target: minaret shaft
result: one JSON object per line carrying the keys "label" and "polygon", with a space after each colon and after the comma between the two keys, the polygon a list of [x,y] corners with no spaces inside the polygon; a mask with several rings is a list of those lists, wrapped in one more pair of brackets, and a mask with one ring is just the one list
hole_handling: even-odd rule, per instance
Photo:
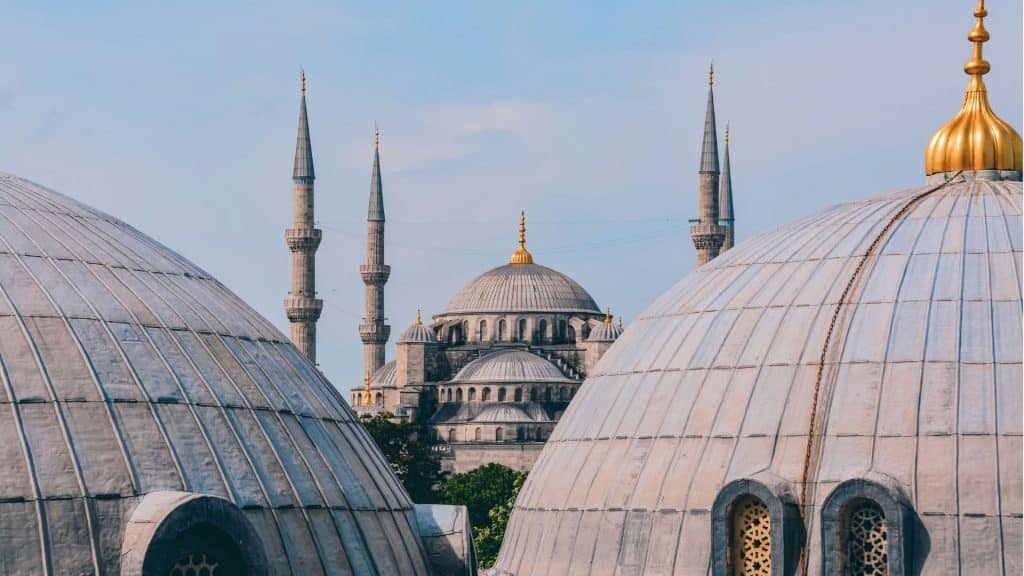
{"label": "minaret shaft", "polygon": [[291,296],[284,302],[286,314],[291,324],[291,338],[296,347],[313,362],[316,363],[316,323],[322,311],[322,300],[316,298],[315,279],[315,253],[320,243],[322,235],[321,230],[315,227],[314,204],[314,174],[305,98],[305,77],[303,73],[299,123],[293,177],[293,226],[285,231],[285,238],[292,255]]}
{"label": "minaret shaft", "polygon": [[385,348],[390,332],[390,326],[385,323],[384,298],[384,287],[390,275],[390,267],[384,263],[384,244],[385,222],[379,153],[379,132],[375,139],[375,151],[371,179],[367,225],[366,262],[359,268],[365,287],[363,323],[359,327],[359,333],[364,345],[364,371],[373,375],[385,362]]}

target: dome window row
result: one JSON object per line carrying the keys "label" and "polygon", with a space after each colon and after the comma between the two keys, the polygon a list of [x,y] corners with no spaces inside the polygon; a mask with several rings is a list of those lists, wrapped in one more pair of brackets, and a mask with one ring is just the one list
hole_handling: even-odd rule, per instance
{"label": "dome window row", "polygon": [[438,339],[446,341],[450,345],[458,345],[470,342],[519,342],[535,344],[554,344],[575,343],[587,340],[591,331],[591,322],[575,317],[569,319],[559,318],[493,318],[475,320],[468,319],[442,326],[438,331]]}
{"label": "dome window row", "polygon": [[[801,554],[805,535],[799,507],[793,494],[779,478],[735,479],[719,491],[712,510],[711,567],[713,576],[766,576],[796,574],[800,564],[809,560]],[[911,509],[907,500],[895,486],[884,480],[853,479],[839,484],[830,494],[821,508],[822,573],[856,576],[904,575],[910,552]]]}
{"label": "dome window row", "polygon": [[511,426],[505,427],[501,426],[490,429],[478,426],[464,428],[464,433],[460,435],[456,427],[449,427],[442,438],[440,432],[435,432],[434,440],[439,442],[443,440],[449,444],[453,444],[461,442],[524,442],[534,441],[541,442],[545,441],[550,433],[550,429],[542,426]]}
{"label": "dome window row", "polygon": [[492,394],[492,387],[481,387],[478,398],[477,386],[465,388],[456,386],[439,387],[437,391],[437,398],[438,402],[503,402],[568,402],[575,396],[578,386],[570,385],[563,386],[535,386],[519,387],[501,386],[495,387],[496,391]]}

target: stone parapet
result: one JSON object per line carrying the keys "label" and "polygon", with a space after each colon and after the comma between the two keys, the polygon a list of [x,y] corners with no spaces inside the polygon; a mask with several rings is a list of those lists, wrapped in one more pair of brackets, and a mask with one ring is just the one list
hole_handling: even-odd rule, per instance
{"label": "stone parapet", "polygon": [[387,342],[390,334],[391,325],[370,323],[359,325],[359,334],[364,344],[383,344]]}
{"label": "stone parapet", "polygon": [[299,298],[286,298],[284,302],[287,318],[292,322],[315,321],[321,316],[323,302],[320,298]]}
{"label": "stone parapet", "polygon": [[322,237],[322,231],[317,228],[287,228],[284,235],[289,248],[292,252],[307,251],[315,251],[320,245]]}
{"label": "stone parapet", "polygon": [[361,277],[366,285],[383,285],[389,278],[391,269],[389,265],[364,265],[359,267]]}

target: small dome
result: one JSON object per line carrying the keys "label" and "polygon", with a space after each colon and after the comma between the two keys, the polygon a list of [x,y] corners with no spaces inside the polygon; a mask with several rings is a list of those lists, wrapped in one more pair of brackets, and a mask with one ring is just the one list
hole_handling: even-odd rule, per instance
{"label": "small dome", "polygon": [[532,423],[536,421],[521,408],[513,404],[502,403],[487,406],[472,420],[473,422],[508,423],[517,423],[519,422]]}
{"label": "small dome", "polygon": [[613,323],[610,311],[606,315],[604,321],[592,329],[586,341],[591,342],[614,342],[622,334],[622,329]]}
{"label": "small dome", "polygon": [[469,363],[461,369],[451,381],[453,383],[574,383],[577,382],[567,377],[551,362],[535,354],[520,350],[506,350],[488,354]]}
{"label": "small dome", "polygon": [[396,361],[390,361],[381,366],[371,377],[371,388],[396,387],[397,378]]}
{"label": "small dome", "polygon": [[600,314],[600,309],[586,290],[571,278],[553,269],[535,264],[508,264],[483,273],[464,286],[446,306],[441,315],[459,314],[492,313],[553,312],[583,314]]}
{"label": "small dome", "polygon": [[397,344],[414,343],[424,343],[428,344],[437,342],[436,336],[431,328],[423,324],[419,309],[417,313],[416,321],[403,331],[397,340]]}

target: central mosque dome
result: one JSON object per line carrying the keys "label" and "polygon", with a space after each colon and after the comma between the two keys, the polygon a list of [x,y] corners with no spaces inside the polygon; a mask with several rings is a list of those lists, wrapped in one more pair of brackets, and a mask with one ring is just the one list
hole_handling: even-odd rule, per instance
{"label": "central mosque dome", "polygon": [[525,215],[521,215],[519,245],[509,264],[492,269],[476,277],[456,293],[439,316],[498,313],[539,313],[600,314],[600,310],[591,295],[579,284],[568,276],[550,268],[534,263],[532,255],[525,249]]}
{"label": "central mosque dome", "polygon": [[0,173],[0,462],[0,574],[199,574],[219,565],[215,574],[429,574],[429,562],[420,526],[442,510],[415,507],[369,436],[334,388],[286,337],[210,275],[127,224],[27,180]]}

